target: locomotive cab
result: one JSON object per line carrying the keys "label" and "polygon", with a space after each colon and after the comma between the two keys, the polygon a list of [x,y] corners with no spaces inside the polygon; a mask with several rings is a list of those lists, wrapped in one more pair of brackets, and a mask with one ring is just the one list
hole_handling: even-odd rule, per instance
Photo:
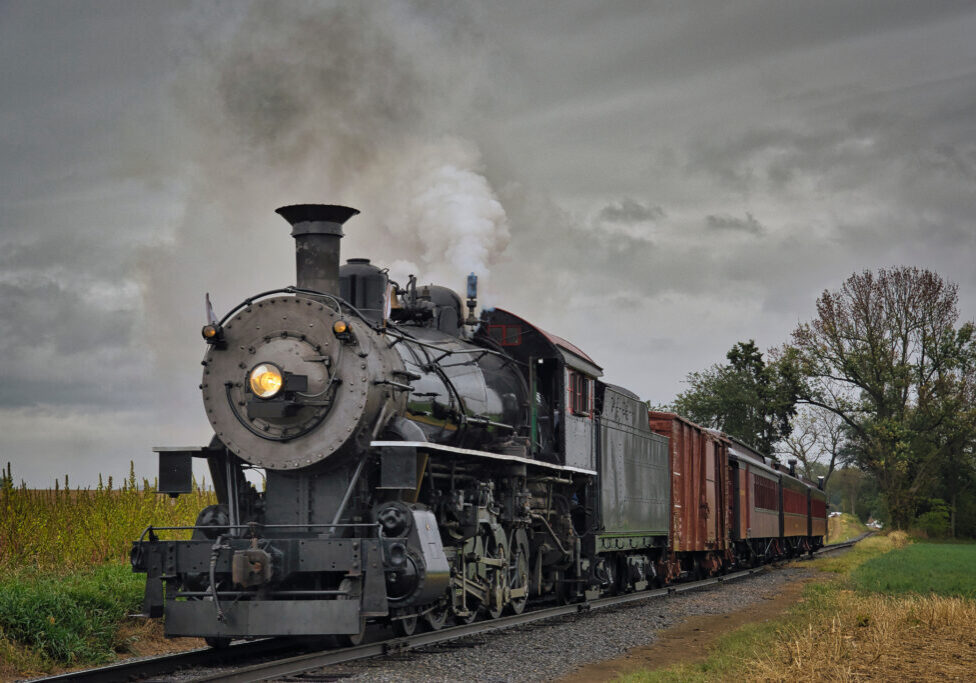
{"label": "locomotive cab", "polygon": [[533,456],[569,467],[594,470],[596,465],[592,446],[595,434],[594,410],[597,380],[602,376],[602,368],[580,349],[566,340],[533,325],[522,318],[503,309],[495,309],[483,312],[479,337],[515,358],[524,370],[530,389],[530,428]]}

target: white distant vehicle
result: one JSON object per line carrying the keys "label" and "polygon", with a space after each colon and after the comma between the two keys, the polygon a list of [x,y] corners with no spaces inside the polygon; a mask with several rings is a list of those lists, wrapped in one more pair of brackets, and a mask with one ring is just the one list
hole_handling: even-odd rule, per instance
{"label": "white distant vehicle", "polygon": [[831,518],[840,516],[842,513],[838,511],[833,511],[835,512],[830,512],[828,516]]}
{"label": "white distant vehicle", "polygon": [[867,524],[868,527],[874,529],[879,530],[883,528],[883,523],[875,520],[876,521],[872,521]]}

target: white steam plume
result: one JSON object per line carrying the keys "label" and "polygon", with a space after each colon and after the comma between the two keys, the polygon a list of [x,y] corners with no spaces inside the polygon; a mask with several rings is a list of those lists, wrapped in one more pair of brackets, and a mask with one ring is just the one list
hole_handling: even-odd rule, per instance
{"label": "white steam plume", "polygon": [[416,256],[425,270],[425,279],[442,279],[445,284],[459,287],[467,273],[473,272],[486,279],[495,257],[505,249],[511,235],[505,211],[487,180],[481,173],[480,153],[473,143],[456,138],[446,138],[434,143],[424,144],[405,151],[401,164],[399,177],[394,194],[400,206],[388,206],[386,222],[389,230],[409,254],[418,245]]}
{"label": "white steam plume", "polygon": [[[147,251],[142,266],[149,335],[167,367],[182,363],[194,354],[203,292],[211,291],[219,315],[248,294],[294,283],[293,245],[286,226],[272,211],[289,203],[339,203],[359,208],[363,213],[348,223],[342,257],[367,256],[382,266],[401,260],[418,265],[418,278],[461,289],[471,270],[484,279],[510,239],[506,213],[483,171],[480,151],[468,135],[478,118],[471,104],[485,59],[464,7],[448,2],[331,4],[259,2],[250,4],[188,47],[187,67],[174,82],[173,112],[167,112],[169,168],[156,157],[144,166],[150,183],[180,177],[186,187],[178,223],[163,231],[160,245]],[[137,153],[130,164],[137,175],[140,159]]]}

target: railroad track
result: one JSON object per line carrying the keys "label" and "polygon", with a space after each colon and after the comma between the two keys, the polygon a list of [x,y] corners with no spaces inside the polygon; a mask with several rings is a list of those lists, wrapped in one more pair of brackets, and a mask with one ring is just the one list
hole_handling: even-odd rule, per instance
{"label": "railroad track", "polygon": [[[730,582],[767,571],[773,564],[663,588],[600,598],[584,602],[539,609],[521,614],[418,634],[404,638],[394,638],[347,648],[311,651],[296,655],[241,666],[241,661],[250,661],[312,648],[315,641],[311,639],[294,640],[268,639],[241,642],[220,650],[206,648],[170,655],[126,661],[111,665],[35,680],[40,681],[69,681],[83,683],[113,683],[126,681],[151,680],[191,668],[212,668],[234,664],[233,670],[207,673],[188,678],[196,683],[209,682],[240,683],[292,676],[328,666],[364,659],[405,652],[473,635],[506,629],[534,622],[637,602],[695,590],[717,584]],[[825,546],[815,553],[820,555],[850,547],[874,532],[870,532],[845,542]]]}

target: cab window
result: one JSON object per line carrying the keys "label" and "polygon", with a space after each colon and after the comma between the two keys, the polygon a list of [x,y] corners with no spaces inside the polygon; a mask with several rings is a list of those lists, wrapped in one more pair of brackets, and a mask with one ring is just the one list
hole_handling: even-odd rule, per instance
{"label": "cab window", "polygon": [[578,415],[590,415],[590,393],[591,379],[580,373],[573,371],[569,371],[569,407],[571,412]]}

